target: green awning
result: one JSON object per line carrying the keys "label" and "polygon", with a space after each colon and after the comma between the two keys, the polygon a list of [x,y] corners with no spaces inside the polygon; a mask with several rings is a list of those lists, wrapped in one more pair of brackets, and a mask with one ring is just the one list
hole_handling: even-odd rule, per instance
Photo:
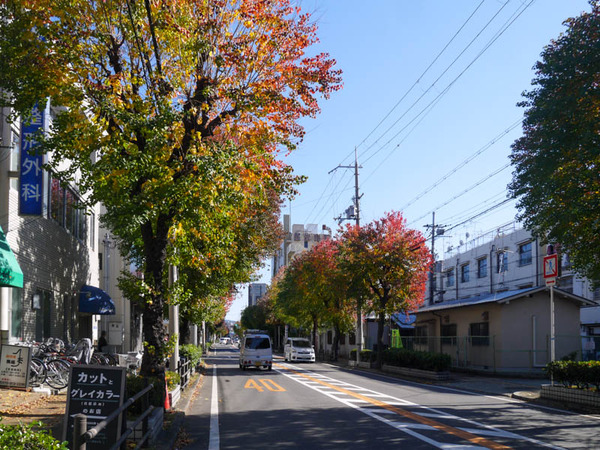
{"label": "green awning", "polygon": [[6,237],[1,227],[0,228],[0,286],[16,287],[23,288],[23,273],[6,239]]}

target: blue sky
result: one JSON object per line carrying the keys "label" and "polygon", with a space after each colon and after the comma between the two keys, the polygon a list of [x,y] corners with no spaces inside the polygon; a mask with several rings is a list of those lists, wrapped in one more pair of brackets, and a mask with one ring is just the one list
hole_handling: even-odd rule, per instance
{"label": "blue sky", "polygon": [[[513,200],[498,206],[505,198],[512,171],[509,165],[510,144],[521,135],[522,108],[517,106],[523,91],[530,89],[534,74],[533,67],[544,47],[566,29],[562,21],[590,10],[587,0],[370,0],[304,0],[299,2],[317,23],[320,42],[313,50],[328,52],[343,72],[344,88],[322,103],[322,112],[317,118],[302,121],[307,133],[303,142],[286,160],[297,173],[308,176],[308,181],[299,187],[300,195],[284,208],[294,223],[326,225],[335,230],[339,227],[335,219],[351,204],[354,193],[353,171],[348,169],[331,170],[340,165],[353,165],[356,147],[360,166],[361,224],[380,218],[387,211],[402,211],[410,227],[419,229],[428,235],[424,225],[431,223],[434,210],[436,223],[451,227],[447,237],[436,240],[437,257],[448,256],[447,249],[467,242],[514,220],[516,212]],[[244,288],[226,318],[236,320],[247,303],[247,294]],[[263,275],[262,282],[269,282],[269,277]]]}

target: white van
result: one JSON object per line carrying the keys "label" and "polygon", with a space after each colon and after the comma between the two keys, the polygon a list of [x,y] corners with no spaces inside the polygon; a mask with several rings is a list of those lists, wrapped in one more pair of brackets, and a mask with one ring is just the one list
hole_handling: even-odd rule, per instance
{"label": "white van", "polygon": [[315,362],[315,352],[313,347],[308,339],[304,338],[288,338],[284,347],[284,355],[285,361],[300,361]]}
{"label": "white van", "polygon": [[240,349],[239,367],[243,370],[249,367],[264,368],[268,370],[272,370],[272,349],[271,340],[268,334],[256,332],[248,332],[243,338],[241,342]]}

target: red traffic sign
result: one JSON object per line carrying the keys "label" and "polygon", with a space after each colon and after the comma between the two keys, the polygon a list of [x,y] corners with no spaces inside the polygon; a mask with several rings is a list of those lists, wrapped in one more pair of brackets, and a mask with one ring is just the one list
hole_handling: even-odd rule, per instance
{"label": "red traffic sign", "polygon": [[544,268],[544,272],[543,274],[544,278],[553,278],[557,277],[558,273],[558,254],[551,254],[553,255],[548,255],[544,257],[543,262]]}

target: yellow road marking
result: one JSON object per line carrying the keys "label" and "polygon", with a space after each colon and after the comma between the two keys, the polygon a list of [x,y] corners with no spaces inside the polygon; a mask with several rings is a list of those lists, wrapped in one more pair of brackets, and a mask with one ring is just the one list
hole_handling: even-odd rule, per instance
{"label": "yellow road marking", "polygon": [[248,379],[244,387],[245,388],[257,389],[259,392],[263,392],[263,388],[258,385],[253,379]]}
{"label": "yellow road marking", "polygon": [[[282,387],[270,379],[259,379],[262,385],[267,389],[272,392],[285,392],[286,390]],[[255,389],[259,392],[263,392],[265,390],[257,382],[252,379],[248,379],[244,387],[250,389]]]}
{"label": "yellow road marking", "polygon": [[269,390],[273,392],[285,392],[286,390],[282,387],[270,379],[260,379],[261,383]]}
{"label": "yellow road marking", "polygon": [[476,435],[436,421],[430,418],[424,417],[406,410],[349,390],[331,384],[327,382],[289,368],[279,364],[273,364],[282,369],[287,370],[314,382],[346,394],[374,405],[385,409],[412,420],[432,427],[445,432],[456,436],[483,447],[494,450],[502,450],[512,448],[504,445]]}

